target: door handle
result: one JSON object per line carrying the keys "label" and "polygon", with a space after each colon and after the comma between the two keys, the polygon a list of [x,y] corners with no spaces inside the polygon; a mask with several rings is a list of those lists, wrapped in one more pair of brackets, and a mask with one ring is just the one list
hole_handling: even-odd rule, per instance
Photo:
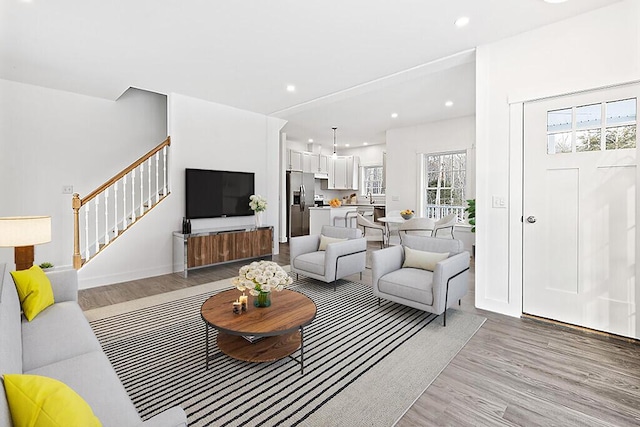
{"label": "door handle", "polygon": [[303,211],[305,210],[306,206],[306,200],[305,202],[306,193],[304,185],[301,185],[300,190],[301,197],[300,204],[300,210]]}
{"label": "door handle", "polygon": [[530,223],[535,223],[536,221],[536,220],[535,216],[528,216],[527,218],[527,222]]}

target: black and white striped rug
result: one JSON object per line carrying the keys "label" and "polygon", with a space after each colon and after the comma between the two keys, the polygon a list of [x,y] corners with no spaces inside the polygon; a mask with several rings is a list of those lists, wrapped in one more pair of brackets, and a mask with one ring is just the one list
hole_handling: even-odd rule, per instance
{"label": "black and white striped rug", "polygon": [[[385,360],[423,330],[430,327],[440,334],[451,327],[443,328],[434,315],[386,301],[379,306],[369,287],[355,282],[341,281],[334,293],[332,286],[303,278],[290,287],[307,295],[317,304],[317,317],[305,330],[305,373],[301,376],[299,365],[287,357],[277,362],[260,364],[238,361],[222,355],[210,363],[210,369],[205,371],[205,327],[199,313],[201,304],[215,292],[209,292],[93,321],[91,325],[142,418],[146,419],[171,406],[180,405],[186,412],[190,426],[209,426],[341,425],[340,414],[321,414],[329,403],[343,405],[344,392],[370,374],[377,390],[369,390],[379,398],[368,399],[380,406],[399,399],[384,396],[395,392],[386,388],[393,382],[384,379]],[[465,339],[445,357],[446,363],[434,371],[436,376],[479,327],[481,323],[470,330]],[[419,394],[414,391],[410,397],[401,399],[392,420],[400,416]],[[428,352],[437,342],[414,343]],[[365,425],[390,425],[388,420],[376,424],[379,417],[374,417]],[[405,360],[410,373],[417,366],[410,360]],[[273,297],[273,303],[277,305],[277,292]],[[362,382],[359,387],[371,387]],[[420,386],[422,392],[429,383]]]}

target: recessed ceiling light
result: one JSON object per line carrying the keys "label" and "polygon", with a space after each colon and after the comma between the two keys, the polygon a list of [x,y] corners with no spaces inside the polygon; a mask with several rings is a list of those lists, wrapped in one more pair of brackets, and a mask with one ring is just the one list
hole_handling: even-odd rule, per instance
{"label": "recessed ceiling light", "polygon": [[295,92],[295,88],[296,89],[294,85],[287,85],[286,90],[289,92]]}
{"label": "recessed ceiling light", "polygon": [[392,113],[391,116],[392,118],[396,118],[398,117],[398,113]]}
{"label": "recessed ceiling light", "polygon": [[450,107],[453,106],[453,102],[449,100],[450,101],[446,101],[445,104],[446,107]]}
{"label": "recessed ceiling light", "polygon": [[363,145],[366,145],[364,146],[368,145],[368,142],[363,142]]}
{"label": "recessed ceiling light", "polygon": [[566,0],[544,0],[545,2],[553,4],[557,4],[562,3],[568,1]]}
{"label": "recessed ceiling light", "polygon": [[309,143],[313,143],[315,141],[311,138],[309,138],[308,141]]}
{"label": "recessed ceiling light", "polygon": [[455,25],[459,28],[463,27],[469,24],[470,20],[469,17],[463,16],[464,17],[460,17],[455,21]]}
{"label": "recessed ceiling light", "polygon": [[349,147],[351,145],[347,143],[346,145],[345,143],[345,147]]}

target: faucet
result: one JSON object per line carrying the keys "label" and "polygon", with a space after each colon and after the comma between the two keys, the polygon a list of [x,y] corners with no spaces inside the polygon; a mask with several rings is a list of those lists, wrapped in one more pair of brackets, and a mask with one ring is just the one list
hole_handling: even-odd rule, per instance
{"label": "faucet", "polygon": [[374,204],[374,200],[373,199],[372,194],[370,191],[367,196],[369,198],[370,202],[370,204]]}

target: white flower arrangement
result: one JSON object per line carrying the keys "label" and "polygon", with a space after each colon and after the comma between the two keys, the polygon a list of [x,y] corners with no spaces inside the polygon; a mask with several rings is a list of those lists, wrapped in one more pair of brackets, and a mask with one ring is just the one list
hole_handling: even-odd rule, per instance
{"label": "white flower arrangement", "polygon": [[270,261],[257,261],[239,268],[239,276],[233,279],[232,283],[238,290],[243,291],[248,290],[251,295],[258,296],[261,292],[282,291],[286,285],[292,284],[293,280],[277,263]]}
{"label": "white flower arrangement", "polygon": [[252,210],[256,212],[260,212],[265,211],[267,207],[267,203],[266,199],[259,195],[251,195],[249,205]]}

